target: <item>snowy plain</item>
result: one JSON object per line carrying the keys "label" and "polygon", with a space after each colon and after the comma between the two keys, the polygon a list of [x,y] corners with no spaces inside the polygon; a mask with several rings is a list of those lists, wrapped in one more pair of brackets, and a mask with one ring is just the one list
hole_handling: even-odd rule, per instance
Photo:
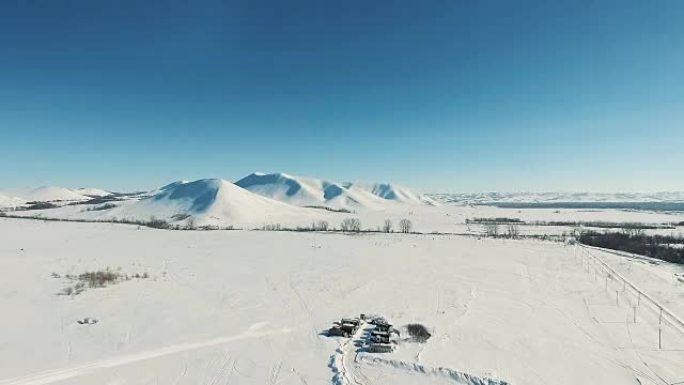
{"label": "snowy plain", "polygon": [[[413,234],[359,234],[246,231],[168,231],[113,224],[53,222],[0,218],[0,271],[0,306],[8,310],[0,319],[0,385],[49,384],[399,384],[580,384],[669,384],[684,380],[684,336],[676,330],[666,329],[664,349],[657,349],[657,316],[640,308],[636,324],[631,322],[632,307],[627,299],[615,305],[613,287],[606,291],[602,280],[586,267],[577,247],[548,242],[481,239],[466,236]],[[429,327],[434,336],[424,344],[402,342],[395,352],[383,355],[361,352],[344,339],[322,335],[334,320],[361,313],[381,314],[399,326],[417,321]],[[601,256],[670,306],[684,295],[684,284],[671,277],[681,271],[675,266]],[[58,295],[68,283],[62,276],[110,267],[131,274],[147,273],[149,278],[131,280],[72,296]],[[100,321],[90,326],[76,323],[87,316]],[[681,314],[681,306],[671,308]]]}

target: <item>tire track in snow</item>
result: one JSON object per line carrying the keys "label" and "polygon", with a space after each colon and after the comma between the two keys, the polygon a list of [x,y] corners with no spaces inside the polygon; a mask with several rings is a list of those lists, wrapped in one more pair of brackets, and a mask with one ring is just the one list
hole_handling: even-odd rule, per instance
{"label": "tire track in snow", "polygon": [[100,369],[112,368],[182,352],[204,348],[241,340],[288,333],[292,331],[290,328],[285,328],[276,330],[264,331],[258,331],[269,323],[261,322],[253,325],[242,333],[236,335],[220,337],[204,341],[183,343],[162,348],[106,359],[92,363],[88,363],[77,366],[46,371],[25,376],[2,380],[0,380],[0,385],[44,385],[87,374]]}
{"label": "tire track in snow", "polygon": [[[356,378],[356,373],[351,369],[355,366],[356,357],[352,358],[355,346],[354,341],[365,331],[365,327],[359,327],[355,334],[349,338],[345,338],[345,341],[340,343],[340,345],[335,352],[330,358],[329,365],[333,373],[332,384],[335,385],[364,385],[364,383]],[[361,326],[365,326],[363,322]]]}

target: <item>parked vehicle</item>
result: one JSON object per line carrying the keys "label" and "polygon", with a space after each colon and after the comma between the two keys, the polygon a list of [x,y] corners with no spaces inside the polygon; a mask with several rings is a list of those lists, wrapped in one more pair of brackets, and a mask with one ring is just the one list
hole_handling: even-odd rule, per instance
{"label": "parked vehicle", "polygon": [[377,343],[371,342],[369,345],[368,350],[369,352],[378,353],[388,353],[393,351],[394,347],[390,344],[381,343]]}

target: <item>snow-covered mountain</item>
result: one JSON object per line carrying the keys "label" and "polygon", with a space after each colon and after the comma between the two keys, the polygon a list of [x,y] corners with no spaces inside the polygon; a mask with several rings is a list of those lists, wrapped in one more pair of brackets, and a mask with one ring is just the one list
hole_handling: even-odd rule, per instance
{"label": "snow-covered mountain", "polygon": [[15,195],[27,201],[39,201],[43,202],[56,201],[72,201],[89,200],[91,198],[83,194],[81,194],[71,189],[55,186],[42,186],[40,187],[20,192]]}
{"label": "snow-covered mountain", "polygon": [[273,199],[301,206],[326,206],[340,208],[352,208],[363,207],[374,208],[379,207],[388,202],[413,203],[422,203],[435,204],[432,200],[405,188],[386,184],[342,183],[307,177],[295,176],[283,173],[266,174],[262,173],[253,173],[236,182],[238,186],[257,194]]}
{"label": "snow-covered mountain", "polygon": [[381,203],[380,199],[364,190],[350,189],[339,183],[306,177],[294,176],[282,173],[267,174],[259,173],[253,173],[235,183],[237,185],[256,194],[276,200],[300,206],[327,206],[340,208],[355,207],[374,207]]}
{"label": "snow-covered mountain", "polygon": [[176,182],[160,188],[157,193],[149,197],[133,202],[129,202],[107,212],[104,216],[126,219],[146,220],[152,217],[178,222],[190,218],[198,224],[233,225],[240,226],[297,221],[315,219],[316,213],[311,210],[290,205],[255,194],[227,181],[219,179],[202,179],[191,182]]}

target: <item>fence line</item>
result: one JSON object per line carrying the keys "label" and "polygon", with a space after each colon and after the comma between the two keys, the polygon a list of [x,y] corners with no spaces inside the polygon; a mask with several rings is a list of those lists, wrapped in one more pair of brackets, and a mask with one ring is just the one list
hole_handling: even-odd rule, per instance
{"label": "fence line", "polygon": [[[684,335],[684,322],[675,314],[649,295],[641,290],[601,259],[588,250],[591,249],[602,251],[607,251],[601,248],[586,245],[579,243],[579,249],[595,263],[593,264],[597,264],[606,272],[606,291],[608,286],[608,279],[623,283],[623,292],[630,288],[637,296],[637,306],[641,305],[644,300],[651,303],[657,310],[659,321],[659,327],[664,321],[672,326],[676,330]],[[616,301],[619,305],[619,292],[616,295]],[[659,333],[659,347],[663,347],[660,340],[660,330]],[[636,319],[636,307],[634,318]]]}

